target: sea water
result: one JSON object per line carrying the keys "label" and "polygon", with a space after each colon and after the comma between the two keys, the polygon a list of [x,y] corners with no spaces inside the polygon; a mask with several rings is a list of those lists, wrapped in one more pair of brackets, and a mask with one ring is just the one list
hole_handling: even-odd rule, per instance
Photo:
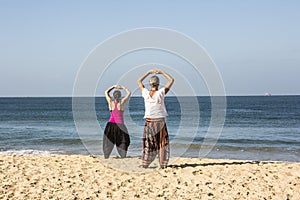
{"label": "sea water", "polygon": [[[300,96],[232,96],[226,97],[226,105],[224,126],[217,136],[209,134],[212,108],[211,103],[211,98],[207,96],[193,97],[173,97],[169,96],[165,98],[168,115],[166,121],[170,139],[172,157],[199,157],[233,159],[287,161],[300,162]],[[39,97],[18,98],[12,97],[10,98],[0,98],[0,154],[39,154],[43,155],[56,154],[95,154],[102,155],[102,145],[103,131],[109,117],[108,105],[104,97],[83,97],[87,103],[94,102],[96,125],[91,134],[80,132],[74,121],[71,97]],[[128,156],[141,156],[143,128],[144,124],[144,106],[142,97],[132,97],[127,104],[124,114],[125,122],[130,135],[131,142],[128,152]],[[88,128],[90,123],[95,124],[95,121],[82,115],[82,119]],[[111,155],[117,156],[115,149]],[[205,153],[203,155],[203,150],[210,150]],[[220,109],[220,113],[225,111]]]}

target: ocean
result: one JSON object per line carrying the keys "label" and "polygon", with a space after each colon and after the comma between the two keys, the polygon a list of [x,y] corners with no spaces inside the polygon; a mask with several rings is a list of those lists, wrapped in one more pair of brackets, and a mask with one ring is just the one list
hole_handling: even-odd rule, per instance
{"label": "ocean", "polygon": [[[219,135],[208,135],[211,119],[211,98],[207,96],[193,97],[166,97],[165,101],[169,116],[166,121],[170,139],[172,157],[189,157],[251,160],[300,162],[300,96],[230,96],[226,97],[227,104],[225,122],[222,130]],[[83,135],[78,132],[74,122],[71,97],[6,97],[0,99],[0,154],[18,154],[22,155],[35,154],[45,155],[56,154],[81,154],[85,155],[92,154],[102,155],[102,143],[103,131],[109,116],[108,106],[104,97],[89,98],[84,96],[88,103],[91,100],[95,101],[95,110],[98,126],[93,133]],[[141,156],[141,145],[144,121],[143,117],[144,113],[143,99],[139,97],[132,97],[126,106],[125,115],[125,123],[129,131],[131,142],[127,156]],[[88,126],[90,118],[85,119],[83,114],[82,118]],[[118,156],[115,149],[111,156]],[[202,150],[210,150],[205,155]],[[194,101],[189,100],[196,98],[196,106]]]}

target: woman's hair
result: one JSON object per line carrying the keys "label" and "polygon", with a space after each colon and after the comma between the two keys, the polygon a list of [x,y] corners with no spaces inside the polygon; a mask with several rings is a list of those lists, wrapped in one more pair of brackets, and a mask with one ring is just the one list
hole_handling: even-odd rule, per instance
{"label": "woman's hair", "polygon": [[151,77],[149,81],[150,86],[159,86],[160,82],[159,77],[155,75]]}
{"label": "woman's hair", "polygon": [[120,90],[116,90],[113,92],[113,96],[115,100],[119,101],[121,98],[121,94]]}

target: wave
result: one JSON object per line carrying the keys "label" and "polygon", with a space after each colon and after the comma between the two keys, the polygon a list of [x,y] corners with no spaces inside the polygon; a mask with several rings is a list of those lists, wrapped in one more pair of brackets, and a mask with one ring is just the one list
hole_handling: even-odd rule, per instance
{"label": "wave", "polygon": [[64,152],[53,150],[54,151],[48,150],[40,150],[29,149],[25,150],[8,150],[0,151],[0,155],[20,155],[24,156],[29,155],[40,155],[44,156],[53,155],[61,154]]}
{"label": "wave", "polygon": [[300,148],[280,147],[272,147],[260,146],[262,147],[256,146],[240,146],[222,145],[218,145],[196,144],[189,144],[171,143],[171,147],[174,148],[184,148],[190,150],[199,150],[199,152],[202,148],[204,150],[210,149],[216,151],[225,151],[244,152],[274,152],[272,153],[279,152],[277,153],[284,152],[292,152],[296,153],[300,155]]}
{"label": "wave", "polygon": [[260,139],[250,139],[242,138],[238,139],[224,138],[215,138],[195,137],[194,138],[188,137],[183,137],[185,136],[180,137],[176,136],[176,139],[174,136],[170,136],[171,140],[174,138],[173,142],[178,143],[188,144],[189,143],[193,144],[212,143],[218,143],[219,145],[224,144],[238,144],[241,146],[245,146],[253,144],[254,145],[266,145],[264,146],[278,145],[282,146],[283,145],[287,145],[300,146],[300,141],[296,140],[278,140],[266,139],[268,140]]}

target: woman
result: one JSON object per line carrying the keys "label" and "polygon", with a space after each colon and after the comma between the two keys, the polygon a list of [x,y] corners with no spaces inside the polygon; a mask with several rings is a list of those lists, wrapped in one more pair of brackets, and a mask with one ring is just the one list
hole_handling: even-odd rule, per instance
{"label": "woman", "polygon": [[[168,165],[170,151],[169,140],[165,118],[167,115],[166,106],[165,108],[164,100],[165,94],[167,94],[173,84],[174,80],[170,75],[165,72],[161,70],[150,70],[138,79],[137,83],[144,99],[145,107],[145,117],[146,121],[144,126],[144,130],[142,146],[142,167],[147,168],[155,158],[158,153],[159,159],[160,167],[164,168]],[[143,83],[142,83],[145,78],[151,74],[162,74],[168,81],[166,85],[160,89],[159,88],[160,81],[158,76],[155,75],[151,77],[149,83],[151,88],[150,91],[144,87]]]}
{"label": "woman", "polygon": [[[115,85],[108,88],[105,92],[105,96],[109,106],[110,114],[110,118],[106,125],[103,138],[103,150],[105,159],[109,158],[110,155],[113,149],[114,145],[116,145],[119,154],[121,158],[125,158],[127,153],[128,148],[130,144],[130,140],[126,126],[125,126],[123,117],[124,109],[126,103],[129,99],[131,92],[126,87],[119,85]],[[121,98],[121,90],[115,90],[113,93],[113,99],[111,98],[110,93],[114,89],[122,89],[126,91],[127,95],[123,98]]]}

